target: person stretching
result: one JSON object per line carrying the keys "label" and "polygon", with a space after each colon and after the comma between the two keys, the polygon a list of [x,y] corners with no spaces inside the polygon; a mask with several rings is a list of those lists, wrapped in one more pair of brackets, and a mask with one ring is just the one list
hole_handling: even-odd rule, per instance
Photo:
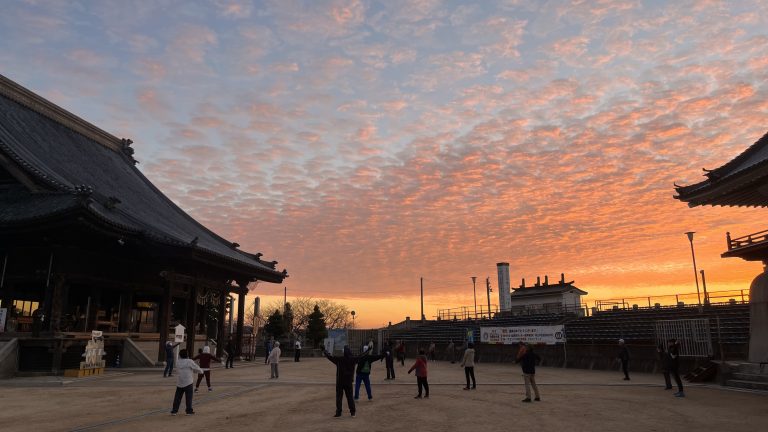
{"label": "person stretching", "polygon": [[193,389],[193,372],[203,373],[202,369],[192,360],[188,358],[187,350],[182,348],[179,352],[180,358],[176,366],[177,372],[177,384],[172,407],[171,415],[176,415],[180,405],[182,396],[185,396],[186,408],[186,414],[191,415],[195,414],[192,407]]}
{"label": "person stretching", "polygon": [[217,358],[210,354],[210,346],[204,346],[201,353],[194,357],[193,360],[198,360],[203,373],[198,375],[198,376],[195,388],[195,392],[198,392],[199,386],[204,376],[205,378],[209,393],[212,390],[210,376],[211,361],[215,361],[221,363],[221,360]]}
{"label": "person stretching", "polygon": [[418,390],[418,394],[414,399],[418,399],[422,398],[422,388],[425,391],[424,398],[429,398],[429,387],[427,379],[427,358],[423,349],[420,349],[416,361],[413,365],[408,371],[409,375],[415,368],[416,372]]}
{"label": "person stretching", "polygon": [[342,398],[346,396],[347,401],[351,416],[355,417],[356,408],[354,400],[352,396],[352,383],[354,376],[355,368],[360,358],[352,356],[349,346],[344,345],[343,356],[333,356],[324,349],[323,352],[327,359],[336,365],[336,412],[334,417],[340,417],[342,410]]}

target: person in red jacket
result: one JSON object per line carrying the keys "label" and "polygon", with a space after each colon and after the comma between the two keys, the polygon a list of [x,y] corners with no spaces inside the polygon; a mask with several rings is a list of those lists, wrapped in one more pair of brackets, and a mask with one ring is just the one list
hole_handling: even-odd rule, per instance
{"label": "person in red jacket", "polygon": [[197,392],[203,378],[204,376],[205,378],[209,393],[212,389],[210,379],[211,361],[221,362],[221,360],[210,354],[210,346],[204,346],[197,356],[194,357],[193,360],[199,360],[200,369],[204,370],[202,374],[198,374],[196,385],[194,391]]}
{"label": "person in red jacket", "polygon": [[418,390],[418,394],[414,399],[418,399],[422,398],[422,388],[425,390],[424,398],[429,398],[429,387],[427,379],[427,358],[423,349],[419,349],[419,355],[418,355],[414,364],[408,371],[409,375],[415,368],[416,372]]}

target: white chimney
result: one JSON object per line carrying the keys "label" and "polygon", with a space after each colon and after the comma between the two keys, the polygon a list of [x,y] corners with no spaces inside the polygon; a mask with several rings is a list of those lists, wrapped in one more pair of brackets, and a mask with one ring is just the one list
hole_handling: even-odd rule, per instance
{"label": "white chimney", "polygon": [[497,264],[498,283],[499,305],[500,311],[509,311],[511,308],[511,301],[509,267],[509,263],[503,262]]}

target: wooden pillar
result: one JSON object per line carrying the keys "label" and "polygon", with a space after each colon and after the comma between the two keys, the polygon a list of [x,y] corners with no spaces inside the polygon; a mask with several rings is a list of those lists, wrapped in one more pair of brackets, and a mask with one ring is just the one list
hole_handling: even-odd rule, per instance
{"label": "wooden pillar", "polygon": [[245,307],[247,288],[247,282],[240,282],[239,285],[241,290],[238,297],[238,313],[236,327],[236,342],[235,340],[236,351],[238,355],[242,355],[242,347],[243,333],[244,321]]}
{"label": "wooden pillar", "polygon": [[225,336],[225,316],[227,300],[227,296],[228,292],[226,288],[223,288],[220,293],[219,299],[218,312],[218,319],[217,326],[218,324],[217,337],[217,356],[221,356],[223,352],[226,341]]}
{"label": "wooden pillar", "polygon": [[158,357],[158,362],[164,362],[166,359],[165,348],[165,344],[168,339],[168,329],[170,321],[170,315],[172,300],[172,282],[166,280],[163,284],[163,295],[160,306],[159,321],[159,334]]}
{"label": "wooden pillar", "polygon": [[187,319],[186,323],[187,337],[186,347],[191,359],[196,353],[194,349],[195,345],[197,310],[197,295],[198,287],[194,285],[189,288],[189,296],[187,300]]}
{"label": "wooden pillar", "polygon": [[66,282],[65,277],[57,277],[53,283],[54,285],[52,295],[52,304],[50,318],[48,322],[48,331],[56,332],[60,331],[61,323],[65,300],[65,292],[67,291],[64,286]]}
{"label": "wooden pillar", "polygon": [[120,292],[120,312],[118,320],[118,332],[126,332],[130,331],[130,320],[132,312],[133,304],[133,292]]}

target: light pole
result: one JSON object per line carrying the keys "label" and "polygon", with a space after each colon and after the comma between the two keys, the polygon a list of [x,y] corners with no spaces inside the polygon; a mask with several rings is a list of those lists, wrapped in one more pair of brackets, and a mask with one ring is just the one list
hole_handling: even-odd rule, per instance
{"label": "light pole", "polygon": [[353,323],[352,328],[354,329],[355,327],[355,323],[354,325],[356,313],[353,309],[351,312],[351,314],[353,319]]}
{"label": "light pole", "polygon": [[693,239],[695,232],[691,231],[685,233],[689,240],[691,247],[692,257],[696,284],[698,301],[699,306],[701,306],[700,287],[699,289],[698,273],[696,264],[695,255],[693,244]]}
{"label": "light pole", "polygon": [[477,308],[476,289],[476,281],[477,277],[475,276],[473,276],[471,277],[473,285],[474,303],[474,309],[475,319],[477,316]]}

